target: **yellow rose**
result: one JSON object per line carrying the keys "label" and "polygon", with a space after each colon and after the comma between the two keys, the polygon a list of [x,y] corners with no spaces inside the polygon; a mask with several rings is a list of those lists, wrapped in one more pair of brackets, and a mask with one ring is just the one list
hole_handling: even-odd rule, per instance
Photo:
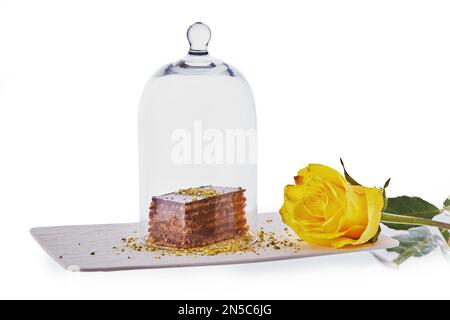
{"label": "yellow rose", "polygon": [[348,245],[357,245],[367,243],[377,234],[381,219],[381,215],[384,204],[383,193],[381,189],[350,185],[339,172],[329,167],[316,164],[312,164],[298,172],[295,178],[295,185],[286,185],[284,192],[284,203],[280,211],[284,223],[290,226],[300,238],[308,243],[339,248]]}

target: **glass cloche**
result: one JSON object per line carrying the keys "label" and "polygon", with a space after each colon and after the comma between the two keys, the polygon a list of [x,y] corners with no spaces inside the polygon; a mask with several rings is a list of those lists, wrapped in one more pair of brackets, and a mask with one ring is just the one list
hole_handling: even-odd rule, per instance
{"label": "glass cloche", "polygon": [[140,208],[140,230],[142,239],[157,247],[182,249],[201,247],[223,242],[235,241],[244,246],[254,242],[256,230],[257,198],[257,149],[256,112],[251,88],[239,71],[227,64],[209,55],[207,47],[211,36],[209,26],[199,22],[191,25],[186,34],[190,45],[189,53],[181,60],[164,66],[148,81],[141,98],[139,113]]}

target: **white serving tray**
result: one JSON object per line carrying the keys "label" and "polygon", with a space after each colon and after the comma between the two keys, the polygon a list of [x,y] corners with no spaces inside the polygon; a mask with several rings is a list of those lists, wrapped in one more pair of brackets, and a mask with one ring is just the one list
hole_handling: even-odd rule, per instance
{"label": "white serving tray", "polygon": [[[213,256],[171,255],[161,256],[160,252],[137,251],[127,250],[123,252],[112,247],[123,248],[123,243],[121,239],[135,236],[138,229],[138,223],[131,223],[127,224],[113,224],[47,227],[34,228],[30,231],[32,235],[47,253],[64,268],[71,271],[89,272],[94,271],[109,271],[177,267],[248,263],[301,258],[367,251],[391,248],[398,246],[397,240],[381,235],[378,241],[373,244],[367,244],[351,248],[337,249],[310,245],[304,242],[300,242],[298,251],[288,247],[281,247],[281,249],[262,248],[258,247],[256,252],[241,252],[227,255],[221,254]],[[282,223],[278,213],[258,214],[258,226],[267,232],[273,232],[279,238],[295,240],[296,235],[290,236],[285,230],[286,226]]]}

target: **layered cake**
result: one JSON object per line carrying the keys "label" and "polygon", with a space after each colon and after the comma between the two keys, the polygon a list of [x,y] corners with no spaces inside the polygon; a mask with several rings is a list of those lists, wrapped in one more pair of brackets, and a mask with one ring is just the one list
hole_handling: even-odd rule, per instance
{"label": "layered cake", "polygon": [[177,248],[188,248],[199,247],[241,236],[246,235],[249,229],[245,213],[246,200],[245,195],[245,189],[241,188],[210,186],[201,186],[203,187],[184,189],[164,195],[152,197],[149,216],[149,242],[161,246]]}

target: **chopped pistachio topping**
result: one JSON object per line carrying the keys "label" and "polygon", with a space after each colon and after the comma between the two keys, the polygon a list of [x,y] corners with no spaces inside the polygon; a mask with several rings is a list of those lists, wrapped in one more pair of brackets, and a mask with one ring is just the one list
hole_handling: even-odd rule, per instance
{"label": "chopped pistachio topping", "polygon": [[257,234],[257,241],[255,245],[247,245],[252,242],[253,236],[250,234],[236,238],[227,240],[202,247],[183,249],[161,249],[154,246],[154,239],[149,238],[147,243],[143,243],[139,237],[134,237],[126,238],[123,242],[124,247],[115,249],[118,255],[125,251],[130,252],[149,252],[153,253],[155,259],[160,259],[166,256],[212,256],[221,254],[225,255],[240,254],[249,252],[258,255],[263,252],[270,250],[278,251],[282,249],[292,251],[297,254],[301,249],[301,241],[298,237],[294,235],[286,228],[282,235],[277,235],[273,232],[267,232],[261,229]]}
{"label": "chopped pistachio topping", "polygon": [[197,196],[205,198],[210,197],[216,196],[221,194],[212,188],[188,188],[186,189],[180,189],[177,193],[177,194],[186,195]]}

